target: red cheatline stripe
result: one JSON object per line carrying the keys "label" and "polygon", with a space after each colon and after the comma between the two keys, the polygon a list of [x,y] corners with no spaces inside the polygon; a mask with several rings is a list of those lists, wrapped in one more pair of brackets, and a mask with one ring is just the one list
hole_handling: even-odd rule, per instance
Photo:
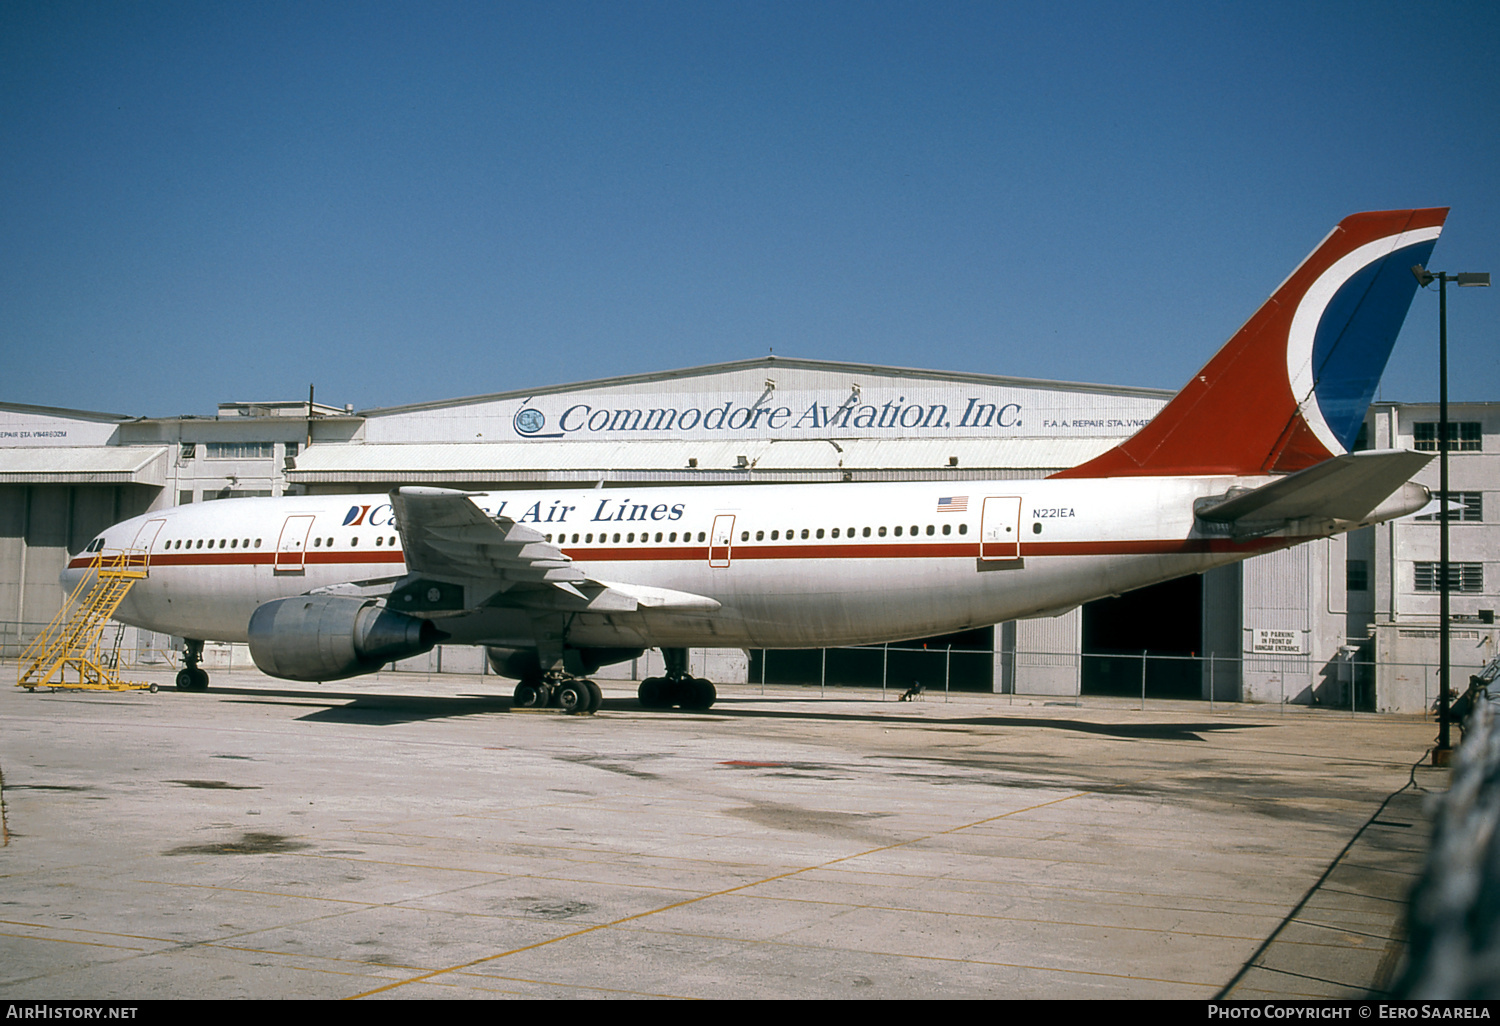
{"label": "red cheatline stripe", "polygon": [[[1243,542],[1206,538],[1151,540],[1023,542],[1021,557],[1233,553],[1253,553],[1285,547],[1313,536],[1259,538]],[[728,553],[731,560],[978,558],[978,543],[961,543],[924,543],[775,545],[736,543]],[[637,547],[567,548],[562,551],[577,562],[707,562],[708,547]],[[186,566],[272,565],[275,552],[193,552],[155,554],[150,560],[153,567]],[[389,552],[323,552],[306,553],[305,564],[331,565],[402,564],[402,558]],[[69,569],[87,568],[93,562],[92,555],[71,560]],[[717,547],[716,557],[723,558],[723,547]]]}

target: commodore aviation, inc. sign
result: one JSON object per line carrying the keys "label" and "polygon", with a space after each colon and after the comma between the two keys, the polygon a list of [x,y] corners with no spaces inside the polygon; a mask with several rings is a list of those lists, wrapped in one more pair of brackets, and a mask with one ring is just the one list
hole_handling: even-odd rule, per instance
{"label": "commodore aviation, inc. sign", "polygon": [[[1022,403],[1008,397],[963,396],[952,398],[892,396],[881,401],[828,402],[810,394],[794,404],[716,398],[700,404],[683,402],[666,405],[659,396],[633,401],[634,397],[601,397],[587,402],[576,396],[563,400],[556,409],[543,410],[536,405],[523,405],[512,417],[513,431],[522,438],[705,438],[730,436],[805,437],[890,437],[972,435],[976,433],[1020,434],[1027,421]],[[1141,423],[1150,417],[1142,410]]]}

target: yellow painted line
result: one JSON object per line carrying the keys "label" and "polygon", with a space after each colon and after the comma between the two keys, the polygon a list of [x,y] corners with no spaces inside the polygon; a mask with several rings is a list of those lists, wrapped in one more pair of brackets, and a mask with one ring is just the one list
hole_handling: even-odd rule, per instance
{"label": "yellow painted line", "polygon": [[27,934],[8,932],[0,932],[0,936],[9,936],[9,937],[53,943],[94,946],[134,951],[146,951],[150,949],[140,947],[133,947],[122,944],[111,944],[100,941],[94,941],[57,937],[49,937]]}
{"label": "yellow painted line", "polygon": [[1086,791],[1012,810],[959,826],[833,859],[687,899],[604,923],[574,931],[552,938],[428,973],[351,996],[350,999],[367,997],[413,983],[423,982],[446,973],[457,972],[500,959],[658,914],[713,898],[735,893],[746,889],[886,851],[904,847],[1038,809],[1098,793],[1094,791]]}

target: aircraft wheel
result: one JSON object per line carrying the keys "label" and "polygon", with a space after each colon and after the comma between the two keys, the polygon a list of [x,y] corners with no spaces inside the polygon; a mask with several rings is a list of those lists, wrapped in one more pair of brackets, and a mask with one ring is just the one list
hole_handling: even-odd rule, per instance
{"label": "aircraft wheel", "polygon": [[514,708],[535,708],[544,707],[548,696],[545,687],[529,681],[521,681],[515,688],[512,704]]}
{"label": "aircraft wheel", "polygon": [[652,709],[667,708],[672,704],[668,692],[669,683],[665,678],[653,677],[642,681],[638,689],[638,700],[644,708]]}
{"label": "aircraft wheel", "polygon": [[587,712],[594,713],[601,707],[603,698],[602,689],[593,680],[585,680],[580,683],[586,686],[589,693],[589,701]]}
{"label": "aircraft wheel", "polygon": [[575,714],[589,711],[589,706],[591,699],[591,694],[584,681],[566,681],[556,689],[556,695],[558,707],[567,714]]}
{"label": "aircraft wheel", "polygon": [[697,711],[706,710],[712,707],[717,697],[715,688],[711,681],[700,678],[688,678],[681,682],[681,696],[680,703],[682,708]]}
{"label": "aircraft wheel", "polygon": [[209,677],[206,671],[196,667],[180,669],[176,676],[175,685],[178,690],[189,691],[200,691],[207,690],[209,682]]}

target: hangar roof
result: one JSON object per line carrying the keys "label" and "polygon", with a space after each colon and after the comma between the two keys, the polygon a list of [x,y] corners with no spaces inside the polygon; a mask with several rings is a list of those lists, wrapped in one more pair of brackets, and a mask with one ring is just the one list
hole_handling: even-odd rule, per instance
{"label": "hangar roof", "polygon": [[87,447],[47,446],[34,448],[0,448],[0,484],[15,485],[55,484],[98,485],[140,484],[161,487],[166,484],[167,446],[91,446]]}
{"label": "hangar roof", "polygon": [[1046,380],[953,371],[940,371],[846,362],[766,356],[752,359],[670,370],[587,380],[577,382],[363,410],[357,416],[377,417],[536,396],[619,388],[638,385],[653,386],[695,378],[726,376],[747,371],[774,371],[785,370],[946,382],[965,382],[989,386],[1040,389],[1161,399],[1170,398],[1172,390]]}

